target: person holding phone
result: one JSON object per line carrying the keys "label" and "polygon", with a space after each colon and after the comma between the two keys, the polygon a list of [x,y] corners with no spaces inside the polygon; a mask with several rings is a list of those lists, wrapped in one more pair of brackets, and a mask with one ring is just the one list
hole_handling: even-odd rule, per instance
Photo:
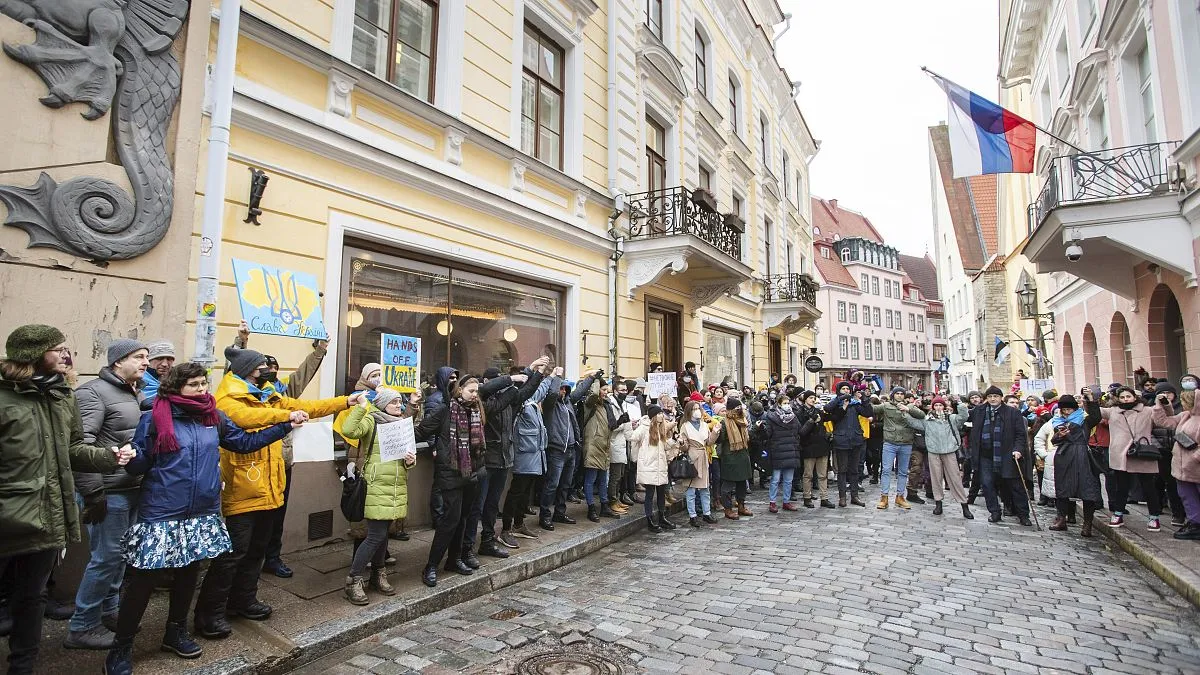
{"label": "person holding phone", "polygon": [[1172,536],[1177,540],[1200,540],[1200,441],[1200,397],[1196,396],[1200,378],[1188,373],[1181,380],[1182,393],[1179,398],[1183,409],[1176,414],[1165,396],[1160,396],[1153,410],[1154,424],[1174,430],[1171,473],[1176,480],[1176,489],[1183,504],[1186,520],[1182,527]]}
{"label": "person holding phone", "polygon": [[[1108,524],[1112,528],[1123,527],[1129,492],[1135,480],[1140,483],[1149,513],[1147,529],[1152,532],[1160,532],[1161,493],[1155,486],[1155,476],[1159,473],[1158,458],[1141,458],[1136,456],[1139,447],[1149,443],[1157,450],[1157,445],[1153,443],[1153,409],[1146,406],[1133,388],[1121,387],[1117,392],[1117,403],[1115,407],[1100,407],[1095,394],[1089,386],[1083,389],[1089,428],[1094,427],[1103,419],[1109,422],[1109,466],[1114,475],[1115,489],[1111,497],[1112,514]],[[1058,489],[1058,479],[1056,475],[1056,489]]]}

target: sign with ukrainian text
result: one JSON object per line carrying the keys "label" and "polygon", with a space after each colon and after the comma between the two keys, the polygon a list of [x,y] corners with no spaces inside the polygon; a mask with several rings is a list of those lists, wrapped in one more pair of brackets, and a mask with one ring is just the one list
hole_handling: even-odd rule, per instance
{"label": "sign with ukrainian text", "polygon": [[393,389],[402,393],[409,393],[417,390],[419,386],[421,339],[417,338],[383,333],[381,337],[381,351],[380,364],[382,369],[381,386]]}
{"label": "sign with ukrainian text", "polygon": [[232,259],[234,276],[243,318],[253,333],[323,340],[328,339],[328,333],[323,323],[317,278],[311,274],[278,268],[249,261]]}

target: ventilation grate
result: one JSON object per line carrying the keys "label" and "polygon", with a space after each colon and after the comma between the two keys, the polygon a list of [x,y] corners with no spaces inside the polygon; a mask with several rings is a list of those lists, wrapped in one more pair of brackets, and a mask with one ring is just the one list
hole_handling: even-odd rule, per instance
{"label": "ventilation grate", "polygon": [[308,540],[312,541],[331,537],[333,529],[333,510],[326,510],[308,514]]}
{"label": "ventilation grate", "polygon": [[496,620],[509,620],[518,617],[523,616],[527,613],[518,609],[506,608],[491,615],[490,618]]}

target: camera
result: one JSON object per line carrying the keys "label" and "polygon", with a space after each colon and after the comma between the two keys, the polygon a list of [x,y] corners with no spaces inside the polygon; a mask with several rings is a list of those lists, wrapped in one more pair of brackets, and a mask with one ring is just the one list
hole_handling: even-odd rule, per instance
{"label": "camera", "polygon": [[1068,261],[1073,262],[1077,262],[1082,258],[1084,253],[1082,247],[1077,242],[1073,242],[1066,248],[1065,255]]}

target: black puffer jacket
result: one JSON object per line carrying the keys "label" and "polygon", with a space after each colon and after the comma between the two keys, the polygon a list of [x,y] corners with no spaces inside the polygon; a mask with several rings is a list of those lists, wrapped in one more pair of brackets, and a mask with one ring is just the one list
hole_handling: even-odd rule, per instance
{"label": "black puffer jacket", "polygon": [[764,440],[764,448],[768,455],[773,469],[793,469],[800,466],[800,432],[802,424],[801,419],[793,415],[789,415],[785,418],[779,411],[770,411],[763,420],[762,432]]}
{"label": "black puffer jacket", "polygon": [[[74,392],[81,419],[84,443],[105,447],[122,446],[132,441],[142,415],[141,404],[143,397],[141,393],[118,377],[108,366],[101,369],[97,378],[82,385]],[[122,467],[105,474],[81,472],[74,472],[75,490],[85,496],[101,491],[129,491],[139,489],[142,477],[129,474]]]}

